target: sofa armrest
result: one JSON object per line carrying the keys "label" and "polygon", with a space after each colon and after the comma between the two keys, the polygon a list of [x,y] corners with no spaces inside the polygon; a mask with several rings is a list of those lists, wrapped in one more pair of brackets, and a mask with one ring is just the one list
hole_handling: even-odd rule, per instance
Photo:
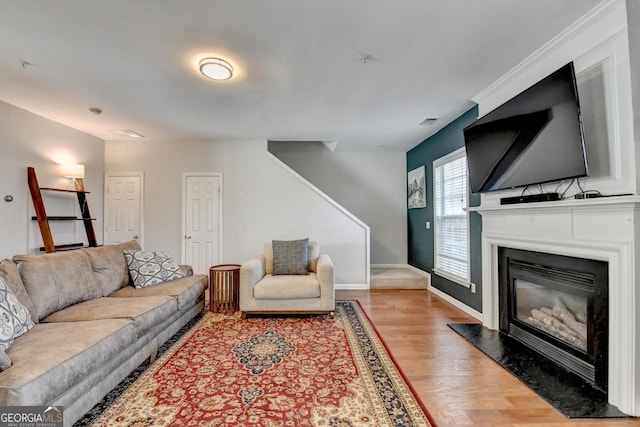
{"label": "sofa armrest", "polygon": [[266,274],[266,263],[264,255],[259,255],[242,264],[240,268],[239,293],[241,310],[243,305],[251,305],[254,299],[253,288]]}
{"label": "sofa armrest", "polygon": [[193,275],[193,271],[192,266],[188,265],[181,264],[179,265],[180,269],[184,275],[185,276],[191,276]]}
{"label": "sofa armrest", "polygon": [[265,276],[266,272],[266,268],[265,257],[260,255],[246,262],[241,265],[240,272],[240,284],[241,290],[243,287],[252,288]]}
{"label": "sofa armrest", "polygon": [[321,295],[335,294],[334,287],[334,266],[330,258],[327,254],[321,254],[318,259],[317,266],[317,276],[320,283]]}

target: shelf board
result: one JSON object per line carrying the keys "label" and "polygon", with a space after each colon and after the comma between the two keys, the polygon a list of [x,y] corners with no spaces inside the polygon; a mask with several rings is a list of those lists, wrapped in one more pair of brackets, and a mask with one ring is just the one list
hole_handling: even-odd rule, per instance
{"label": "shelf board", "polygon": [[[70,243],[72,244],[55,245],[55,247],[56,251],[68,251],[83,248],[85,244],[81,243]],[[45,247],[40,247],[39,250],[41,251],[45,251]]]}
{"label": "shelf board", "polygon": [[[47,216],[46,219],[50,221],[80,221],[89,220],[93,221],[97,219],[95,218],[80,218],[73,216]],[[32,220],[37,220],[37,216],[31,216]]]}
{"label": "shelf board", "polygon": [[54,191],[58,192],[77,193],[89,194],[90,192],[82,190],[66,189],[47,187],[40,187],[40,190]]}

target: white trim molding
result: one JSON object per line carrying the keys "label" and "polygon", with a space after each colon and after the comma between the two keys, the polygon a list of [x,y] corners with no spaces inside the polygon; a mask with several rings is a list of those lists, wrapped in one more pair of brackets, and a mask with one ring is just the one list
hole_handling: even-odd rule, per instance
{"label": "white trim molding", "polygon": [[369,284],[363,283],[365,284],[335,284],[335,290],[369,290]]}
{"label": "white trim molding", "polygon": [[[471,99],[479,104],[481,116],[492,110],[513,96],[509,94],[511,86],[519,86],[521,91],[549,74],[549,68],[557,69],[574,59],[594,49],[594,46],[626,29],[627,21],[619,16],[625,14],[625,0],[608,0],[602,2],[589,12],[530,55],[477,95]],[[591,31],[593,27],[598,27],[599,30],[595,36],[595,31]],[[589,43],[581,42],[583,38],[588,39]]]}

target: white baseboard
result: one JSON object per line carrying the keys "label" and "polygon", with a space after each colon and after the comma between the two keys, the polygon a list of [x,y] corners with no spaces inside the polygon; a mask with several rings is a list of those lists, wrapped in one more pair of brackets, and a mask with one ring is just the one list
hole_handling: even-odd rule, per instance
{"label": "white baseboard", "polygon": [[434,287],[429,286],[428,291],[445,300],[456,307],[464,312],[482,322],[482,313],[481,313],[449,295],[442,291]]}

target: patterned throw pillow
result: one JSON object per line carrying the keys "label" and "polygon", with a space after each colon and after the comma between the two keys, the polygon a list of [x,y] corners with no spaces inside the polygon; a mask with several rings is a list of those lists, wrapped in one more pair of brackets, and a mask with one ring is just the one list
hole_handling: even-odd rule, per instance
{"label": "patterned throw pillow", "polygon": [[27,292],[20,274],[15,263],[9,259],[0,260],[0,277],[3,278],[20,302],[23,304],[30,314],[33,322],[38,324],[38,318],[33,301]]}
{"label": "patterned throw pillow", "polygon": [[125,250],[124,252],[130,274],[136,288],[143,288],[168,281],[184,277],[184,274],[177,263],[167,254],[163,252],[157,252],[137,250]]}
{"label": "patterned throw pillow", "polygon": [[15,338],[25,333],[32,328],[34,324],[28,311],[18,300],[4,279],[0,277],[0,350],[6,351],[13,342]]}
{"label": "patterned throw pillow", "polygon": [[272,240],[273,254],[273,271],[272,275],[308,275],[308,238],[306,239],[287,241]]}

